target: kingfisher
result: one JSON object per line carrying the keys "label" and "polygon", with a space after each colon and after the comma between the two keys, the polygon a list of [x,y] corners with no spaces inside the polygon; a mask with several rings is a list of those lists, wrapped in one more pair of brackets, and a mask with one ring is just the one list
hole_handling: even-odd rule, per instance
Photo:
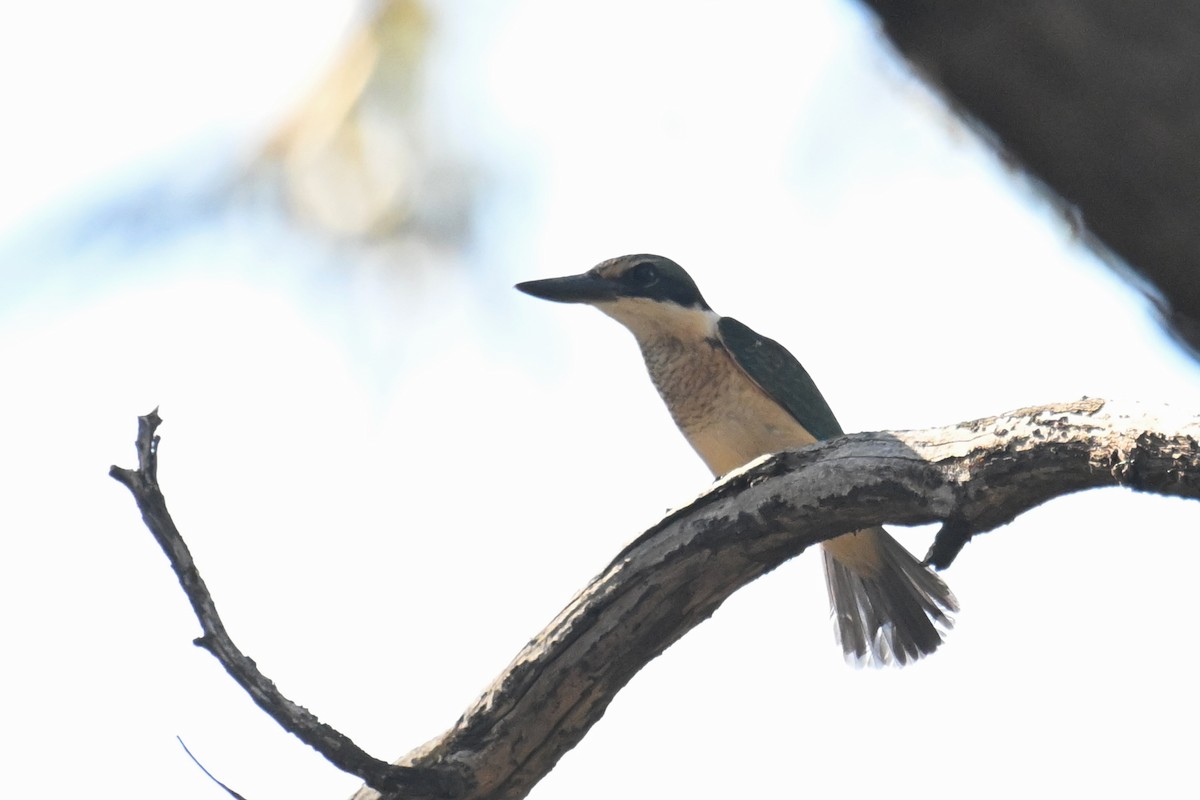
{"label": "kingfisher", "polygon": [[[842,428],[806,370],[787,349],[730,317],[721,317],[712,310],[687,272],[673,261],[660,255],[634,254],[606,260],[583,274],[522,282],[515,288],[532,296],[556,302],[589,304],[623,325],[635,336],[650,376],[681,432],[717,478],[759,457],[842,435]],[[952,625],[958,603],[944,582],[880,527],[876,526],[842,535],[821,544],[835,633],[847,660],[856,665],[904,665],[935,651]]]}

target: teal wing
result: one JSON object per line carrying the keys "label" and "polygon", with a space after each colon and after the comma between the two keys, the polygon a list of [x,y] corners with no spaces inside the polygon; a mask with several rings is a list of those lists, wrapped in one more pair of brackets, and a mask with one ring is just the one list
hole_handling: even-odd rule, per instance
{"label": "teal wing", "polygon": [[841,435],[843,431],[828,405],[808,373],[794,356],[779,343],[756,333],[745,325],[730,317],[721,317],[718,322],[718,333],[724,345],[740,368],[764,391],[785,409],[817,439],[826,439]]}

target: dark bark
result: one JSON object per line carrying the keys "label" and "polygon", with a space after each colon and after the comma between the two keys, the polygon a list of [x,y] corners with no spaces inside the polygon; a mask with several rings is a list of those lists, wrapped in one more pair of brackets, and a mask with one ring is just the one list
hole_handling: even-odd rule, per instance
{"label": "dark bark", "polygon": [[1200,352],[1200,224],[1200,7],[1191,0],[1085,0],[864,0],[880,18],[891,41],[958,110],[990,131],[998,147],[1025,167],[1063,201],[1072,219],[1082,222],[1092,243],[1128,276],[1130,267],[1159,307],[1170,330],[1195,353]]}

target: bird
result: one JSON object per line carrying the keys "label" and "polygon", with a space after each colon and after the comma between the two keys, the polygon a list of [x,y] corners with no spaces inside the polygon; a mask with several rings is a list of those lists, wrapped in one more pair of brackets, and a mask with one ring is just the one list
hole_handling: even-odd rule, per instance
{"label": "bird", "polygon": [[[731,317],[720,316],[709,307],[691,276],[675,262],[661,255],[633,254],[607,260],[581,274],[521,282],[514,288],[534,297],[555,302],[591,305],[623,325],[634,335],[650,376],[679,430],[717,478],[759,457],[842,435],[842,428],[807,371],[787,349]],[[826,581],[836,637],[848,662],[858,666],[903,666],[935,651],[953,625],[959,603],[940,577],[924,565],[880,526],[844,534],[822,543]]]}

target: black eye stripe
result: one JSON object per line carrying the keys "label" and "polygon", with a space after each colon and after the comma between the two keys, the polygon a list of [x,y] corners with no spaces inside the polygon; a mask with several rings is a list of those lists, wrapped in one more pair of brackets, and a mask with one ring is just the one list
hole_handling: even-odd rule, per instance
{"label": "black eye stripe", "polygon": [[588,274],[610,283],[617,297],[641,298],[657,302],[670,303],[686,308],[709,309],[694,282],[681,267],[668,259],[647,254],[641,254],[612,259],[596,266]]}
{"label": "black eye stripe", "polygon": [[630,284],[638,287],[645,288],[653,285],[659,281],[659,273],[655,266],[649,262],[643,262],[636,265],[625,273],[624,280]]}

